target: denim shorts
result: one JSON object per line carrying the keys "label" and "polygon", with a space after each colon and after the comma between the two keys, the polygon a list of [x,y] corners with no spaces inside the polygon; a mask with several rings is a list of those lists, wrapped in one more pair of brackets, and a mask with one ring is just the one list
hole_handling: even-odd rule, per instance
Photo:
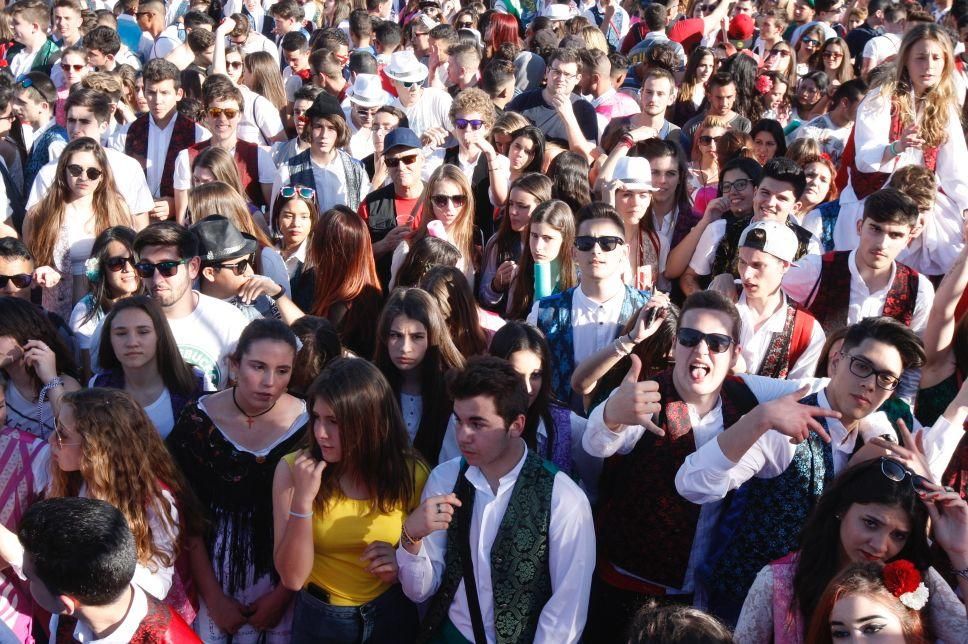
{"label": "denim shorts", "polygon": [[362,606],[334,606],[323,601],[303,590],[296,596],[292,629],[292,644],[406,644],[415,640],[418,628],[418,616],[416,607],[404,594],[399,584],[395,584],[380,596]]}

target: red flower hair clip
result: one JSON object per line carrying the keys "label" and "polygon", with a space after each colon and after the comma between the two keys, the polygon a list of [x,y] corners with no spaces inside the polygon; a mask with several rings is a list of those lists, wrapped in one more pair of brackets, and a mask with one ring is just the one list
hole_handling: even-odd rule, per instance
{"label": "red flower hair clip", "polygon": [[768,94],[772,90],[773,86],[773,80],[768,76],[764,75],[760,75],[756,80],[755,87],[758,92],[763,95]]}
{"label": "red flower hair clip", "polygon": [[923,582],[920,571],[909,560],[897,560],[886,565],[883,570],[883,578],[885,587],[907,607],[914,610],[921,610],[927,603],[929,596],[929,591]]}

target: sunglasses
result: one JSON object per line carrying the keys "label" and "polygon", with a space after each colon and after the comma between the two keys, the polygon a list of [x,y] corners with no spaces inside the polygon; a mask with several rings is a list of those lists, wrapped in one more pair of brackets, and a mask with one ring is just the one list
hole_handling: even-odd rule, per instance
{"label": "sunglasses", "polygon": [[152,263],[144,261],[138,262],[134,266],[140,277],[149,279],[153,277],[156,269],[164,277],[169,278],[173,276],[177,273],[180,266],[189,262],[188,258],[179,260],[168,260],[156,263]]}
{"label": "sunglasses", "polygon": [[245,258],[234,264],[213,264],[210,266],[216,270],[231,270],[236,276],[240,276],[244,274],[248,268],[250,264],[249,258]]}
{"label": "sunglasses", "polygon": [[828,51],[823,53],[823,58],[829,60],[833,60],[842,59],[844,56],[844,54],[837,52],[832,52]]}
{"label": "sunglasses", "polygon": [[75,64],[61,63],[62,70],[66,71],[70,71],[79,72],[87,66],[86,64]]}
{"label": "sunglasses", "polygon": [[716,333],[706,334],[694,329],[683,327],[678,330],[677,335],[678,342],[683,346],[689,348],[695,348],[700,342],[705,341],[710,352],[715,353],[723,353],[727,351],[733,343],[733,338],[727,335]]}
{"label": "sunglasses", "polygon": [[72,178],[80,178],[82,174],[86,174],[87,178],[92,181],[98,180],[104,174],[101,170],[91,167],[85,168],[76,164],[67,164],[66,169]]}
{"label": "sunglasses", "polygon": [[112,257],[104,260],[104,266],[109,270],[113,272],[119,272],[123,270],[125,266],[129,264],[134,268],[135,264],[133,257],[124,257],[121,256],[117,257]]}
{"label": "sunglasses", "polygon": [[287,199],[297,196],[307,200],[311,200],[315,198],[316,193],[314,189],[303,186],[285,186],[280,189],[280,196]]}
{"label": "sunglasses", "polygon": [[415,153],[411,154],[405,155],[393,158],[385,158],[385,162],[388,168],[396,168],[403,164],[409,166],[413,164],[417,161],[419,154]]}
{"label": "sunglasses", "polygon": [[740,192],[746,189],[752,182],[748,179],[741,179],[731,182],[722,182],[722,194],[727,194],[735,190],[735,191]]}
{"label": "sunglasses", "polygon": [[580,251],[588,252],[593,250],[596,244],[601,248],[603,252],[610,252],[614,250],[619,246],[624,245],[625,241],[621,237],[615,236],[603,236],[599,237],[591,236],[577,236],[574,241],[574,247]]}
{"label": "sunglasses", "polygon": [[469,29],[473,28],[473,22],[467,21],[463,21],[456,23],[456,28],[459,29]]}
{"label": "sunglasses", "polygon": [[213,108],[208,109],[207,113],[211,118],[216,119],[224,114],[226,118],[230,120],[235,118],[239,114],[240,110],[231,108]]}
{"label": "sunglasses", "polygon": [[722,137],[722,135],[718,136],[703,135],[699,137],[699,143],[706,145],[710,145],[715,142],[718,142]]}
{"label": "sunglasses", "polygon": [[785,49],[775,49],[770,51],[767,55],[767,57],[774,56],[790,56],[791,52]]}
{"label": "sunglasses", "polygon": [[464,130],[468,128],[468,125],[474,131],[479,130],[484,124],[484,120],[475,119],[471,120],[463,119],[455,119],[454,123],[456,128],[460,130]]}
{"label": "sunglasses", "polygon": [[19,289],[25,288],[31,285],[33,278],[32,274],[19,274],[15,275],[0,275],[0,289],[5,288],[8,282],[12,281],[15,287]]}
{"label": "sunglasses", "polygon": [[910,477],[911,486],[916,490],[920,490],[925,489],[924,483],[928,480],[923,477],[914,473],[895,460],[885,457],[880,457],[879,461],[882,474],[890,480],[899,483]]}
{"label": "sunglasses", "polygon": [[876,370],[867,360],[858,356],[854,356],[841,352],[841,355],[849,360],[849,369],[851,373],[861,379],[866,379],[874,373],[876,385],[883,390],[892,391],[898,387],[900,380],[898,377],[887,371]]}
{"label": "sunglasses", "polygon": [[809,38],[802,38],[800,42],[809,47],[817,47],[822,44],[820,40]]}
{"label": "sunglasses", "polygon": [[448,203],[452,203],[455,207],[460,208],[464,206],[467,200],[465,196],[461,195],[445,195],[440,194],[431,196],[431,200],[434,206],[442,208],[447,206]]}
{"label": "sunglasses", "polygon": [[415,87],[421,86],[423,81],[400,81],[401,85],[405,88],[409,90],[413,89]]}
{"label": "sunglasses", "polygon": [[226,66],[231,69],[238,69],[242,67],[244,62],[240,61],[228,61],[230,62],[226,62]]}

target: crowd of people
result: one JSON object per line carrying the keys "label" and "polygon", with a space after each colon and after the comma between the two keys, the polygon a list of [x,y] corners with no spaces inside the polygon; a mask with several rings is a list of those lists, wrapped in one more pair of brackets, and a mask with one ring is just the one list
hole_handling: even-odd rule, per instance
{"label": "crowd of people", "polygon": [[0,18],[0,642],[75,642],[591,644],[662,642],[968,642],[968,189],[967,168],[968,0],[572,0],[16,0]]}

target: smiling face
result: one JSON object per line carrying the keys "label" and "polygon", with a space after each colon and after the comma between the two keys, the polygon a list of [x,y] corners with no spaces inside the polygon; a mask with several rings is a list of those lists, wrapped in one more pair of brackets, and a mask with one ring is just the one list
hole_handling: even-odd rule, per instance
{"label": "smiling face", "polygon": [[137,308],[128,308],[119,312],[112,321],[110,336],[111,346],[118,360],[125,369],[137,369],[154,363],[156,358],[158,337],[152,320],[146,312]]}
{"label": "smiling face", "polygon": [[532,256],[535,262],[543,264],[552,262],[559,255],[563,238],[561,232],[559,231],[550,224],[544,222],[536,223],[531,223],[529,237],[529,244]]}
{"label": "smiling face", "polygon": [[279,214],[278,225],[283,238],[283,242],[286,248],[295,248],[308,237],[312,227],[312,216],[309,206],[300,199],[290,199],[282,208]]}
{"label": "smiling face", "polygon": [[[205,118],[206,127],[212,132],[213,137],[213,141],[227,141],[236,134],[237,128],[242,118],[241,107],[236,100],[232,99],[214,100],[207,108]],[[222,110],[217,116],[213,117],[209,112],[214,109],[217,110]],[[225,110],[229,110],[234,113],[231,118]]]}
{"label": "smiling face", "polygon": [[840,643],[891,644],[903,644],[907,641],[900,618],[879,597],[867,594],[848,594],[839,598],[832,608],[829,619],[831,640]]}
{"label": "smiling face", "polygon": [[[727,171],[722,175],[723,191],[723,195],[727,200],[731,211],[737,214],[749,212],[753,206],[753,198],[756,188],[746,173],[736,167]],[[730,191],[726,191],[726,186],[730,186]]]}
{"label": "smiling face", "polygon": [[133,252],[128,249],[121,242],[113,241],[107,245],[107,260],[128,258],[131,260],[124,263],[119,271],[110,270],[106,265],[102,265],[106,284],[112,297],[132,294],[137,290],[140,284],[140,280],[133,268]]}
{"label": "smiling face", "polygon": [[756,188],[753,200],[754,221],[768,221],[785,222],[794,209],[797,201],[792,184],[771,177],[763,177],[760,183]]}
{"label": "smiling face", "polygon": [[391,323],[386,343],[389,356],[392,363],[401,371],[406,371],[417,368],[422,362],[429,347],[429,336],[426,326],[419,321],[399,314]]}
{"label": "smiling face", "polygon": [[230,358],[230,364],[238,382],[238,399],[246,404],[249,409],[261,411],[273,404],[285,393],[290,381],[295,355],[292,346],[285,342],[267,339],[262,339],[251,343],[238,362]]}
{"label": "smiling face", "polygon": [[[740,349],[734,342],[724,353],[712,353],[705,341],[701,341],[694,347],[687,347],[676,340],[673,349],[674,359],[673,380],[677,391],[685,402],[698,401],[718,392],[730,370],[734,366]],[[685,312],[680,319],[680,328],[688,328],[707,334],[715,333],[732,337],[733,324],[729,316],[723,312],[707,309],[692,309]]]}
{"label": "smiling face", "polygon": [[865,504],[855,503],[849,507],[840,520],[840,546],[841,562],[845,565],[849,563],[887,562],[898,555],[906,544],[911,532],[911,518],[898,506],[875,503]]}
{"label": "smiling face", "polygon": [[789,46],[785,44],[777,44],[767,53],[766,62],[766,69],[773,71],[784,71],[790,63],[792,55]]}
{"label": "smiling face", "polygon": [[914,87],[915,91],[919,95],[936,86],[941,81],[946,64],[946,59],[944,51],[940,44],[933,40],[922,39],[912,46],[906,65],[908,74]]}
{"label": "smiling face", "polygon": [[897,223],[881,223],[869,218],[863,218],[857,223],[857,228],[860,239],[858,245],[856,256],[858,262],[873,270],[885,270],[893,263],[898,255],[910,242],[913,238],[913,232],[910,225]]}
{"label": "smiling face", "polygon": [[[894,346],[869,338],[845,352],[838,353],[832,356],[829,369],[831,380],[827,390],[827,395],[832,407],[841,413],[841,422],[847,427],[873,413],[890,397],[893,391],[880,388],[876,383],[877,377],[874,372],[863,378],[855,375],[853,371],[870,371],[870,369],[899,378],[904,370],[901,354]],[[854,370],[850,368],[854,361]]]}

